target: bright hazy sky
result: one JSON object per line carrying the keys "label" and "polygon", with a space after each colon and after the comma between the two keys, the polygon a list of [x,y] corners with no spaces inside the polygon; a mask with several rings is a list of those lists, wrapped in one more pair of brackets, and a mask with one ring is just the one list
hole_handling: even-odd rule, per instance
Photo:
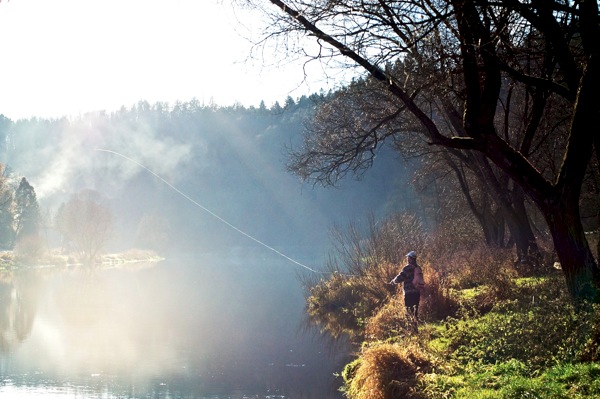
{"label": "bright hazy sky", "polygon": [[247,39],[249,29],[257,31],[261,23],[258,17],[210,0],[1,0],[0,5],[0,113],[13,120],[34,116],[57,117],[99,110],[113,111],[123,106],[129,107],[141,100],[167,102],[188,101],[195,97],[202,103],[258,105],[261,99],[269,106],[276,101],[283,102],[288,95],[296,98],[307,93],[318,92],[322,86],[318,83],[300,86],[303,74],[301,66],[276,68],[272,66],[262,67],[262,60],[246,62],[251,46]]}

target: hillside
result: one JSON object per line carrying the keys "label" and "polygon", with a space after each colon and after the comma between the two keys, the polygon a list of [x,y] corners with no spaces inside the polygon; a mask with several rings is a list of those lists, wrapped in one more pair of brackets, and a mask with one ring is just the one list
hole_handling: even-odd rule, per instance
{"label": "hillside", "polygon": [[[337,188],[324,188],[304,183],[285,170],[289,149],[299,144],[304,121],[312,113],[319,96],[288,102],[285,108],[207,107],[194,102],[173,105],[140,103],[134,107],[113,113],[91,113],[73,119],[4,121],[0,134],[5,139],[0,162],[6,163],[13,174],[26,177],[35,189],[43,211],[50,220],[58,206],[73,194],[85,189],[97,191],[109,203],[118,226],[109,250],[120,250],[140,245],[140,227],[144,219],[160,220],[167,237],[157,250],[205,250],[257,244],[236,229],[272,246],[299,247],[323,247],[333,224],[343,225],[367,214],[382,215],[403,205],[397,201],[399,192],[407,199],[413,191],[406,188],[406,167],[389,148],[379,152],[375,166],[357,181],[347,177]],[[50,228],[47,233],[54,245],[58,242]]]}

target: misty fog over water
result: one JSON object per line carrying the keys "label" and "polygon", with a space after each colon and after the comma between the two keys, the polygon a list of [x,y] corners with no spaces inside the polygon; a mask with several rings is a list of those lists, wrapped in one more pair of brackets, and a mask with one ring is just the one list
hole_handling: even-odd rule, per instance
{"label": "misty fog over water", "polygon": [[311,272],[305,268],[321,269],[330,249],[329,229],[387,213],[415,198],[404,184],[410,177],[397,172],[402,165],[388,148],[377,153],[378,162],[358,182],[346,178],[338,188],[323,188],[304,184],[285,169],[289,148],[299,143],[304,120],[314,109],[314,99],[304,99],[276,109],[259,109],[203,107],[194,102],[174,105],[140,103],[135,107],[110,114],[93,112],[74,119],[0,121],[1,157],[17,180],[24,175],[36,191],[44,220],[41,235],[49,248],[68,252],[68,247],[54,226],[55,211],[75,194],[89,191],[111,211],[115,227],[104,251],[153,250],[167,259],[149,268],[97,270],[91,274],[77,268],[39,268],[29,272],[9,274],[2,280],[2,355],[0,365],[0,394],[53,397],[202,398],[273,397],[319,399],[341,398],[333,373],[340,372],[348,359],[342,345],[331,352],[330,341],[306,327],[303,292],[298,274]]}
{"label": "misty fog over water", "polygon": [[204,250],[248,244],[247,238],[240,235],[168,186],[172,185],[198,203],[244,231],[273,246],[323,245],[333,224],[344,224],[371,214],[381,215],[401,206],[412,198],[405,181],[410,177],[397,173],[403,166],[392,150],[380,150],[376,155],[377,161],[359,182],[347,177],[335,189],[305,184],[286,170],[290,149],[301,144],[303,127],[307,117],[313,112],[316,99],[304,99],[282,109],[257,109],[204,107],[195,102],[174,105],[141,103],[132,108],[113,113],[90,113],[75,119],[0,121],[0,159],[14,175],[26,177],[34,188],[48,227],[45,233],[53,246],[62,245],[51,226],[57,207],[82,190],[91,190],[111,208],[116,229],[107,250],[122,250],[148,244],[141,233],[142,221],[151,218],[162,221],[157,228],[166,234],[164,239],[149,243],[157,251]]}
{"label": "misty fog over water", "polygon": [[16,276],[0,286],[2,298],[2,352],[0,374],[0,394],[71,397],[182,398],[276,397],[297,398],[340,398],[333,374],[343,368],[344,353],[329,351],[327,340],[306,328],[304,321],[304,303],[296,272],[286,261],[260,251],[239,248],[236,256],[218,258],[198,255],[163,262],[140,269],[114,269],[85,273],[76,270],[50,271],[41,269]]}

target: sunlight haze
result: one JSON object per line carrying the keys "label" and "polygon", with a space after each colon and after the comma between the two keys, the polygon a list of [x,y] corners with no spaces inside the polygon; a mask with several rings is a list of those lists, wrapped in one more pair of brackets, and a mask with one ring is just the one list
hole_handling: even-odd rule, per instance
{"label": "sunlight haze", "polygon": [[204,104],[258,106],[262,99],[268,107],[276,101],[283,102],[288,95],[294,98],[320,90],[319,86],[302,84],[303,76],[302,66],[276,67],[273,62],[259,59],[248,60],[252,46],[247,37],[259,34],[261,17],[215,0],[142,1],[138,0],[117,1],[35,0],[12,0],[0,2],[0,33],[2,37],[3,64],[0,79],[0,113],[13,120],[32,117],[57,117],[101,110],[113,111],[123,106],[130,107],[139,101],[175,103],[195,98]]}

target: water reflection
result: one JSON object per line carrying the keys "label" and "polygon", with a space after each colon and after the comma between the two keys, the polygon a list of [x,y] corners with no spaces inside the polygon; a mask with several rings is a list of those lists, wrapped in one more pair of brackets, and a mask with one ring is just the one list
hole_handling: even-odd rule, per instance
{"label": "water reflection", "polygon": [[1,331],[0,340],[0,350],[3,354],[9,352],[27,338],[31,331],[37,305],[38,283],[39,279],[35,273],[24,273],[13,279],[12,273],[5,273],[0,276],[0,327]]}
{"label": "water reflection", "polygon": [[322,343],[297,332],[304,312],[300,287],[293,270],[275,259],[263,259],[255,264],[222,260],[190,258],[136,269],[115,269],[91,272],[45,269],[14,275],[5,275],[0,282],[0,327],[1,331],[0,394],[11,393],[11,397],[80,397],[223,398],[228,397],[341,398],[332,374],[340,370],[343,361],[328,354]]}

